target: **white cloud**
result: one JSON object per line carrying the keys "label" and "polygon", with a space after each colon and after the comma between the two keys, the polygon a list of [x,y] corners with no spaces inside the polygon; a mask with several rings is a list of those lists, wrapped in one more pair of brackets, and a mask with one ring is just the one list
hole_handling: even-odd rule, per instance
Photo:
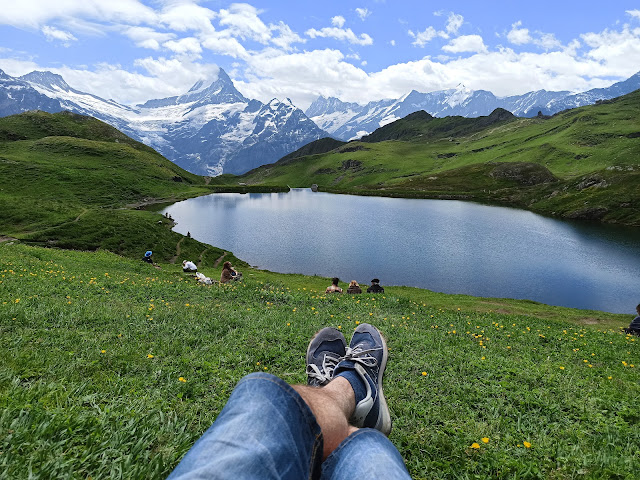
{"label": "white cloud", "polygon": [[205,48],[215,53],[232,57],[246,60],[250,58],[250,54],[240,42],[235,38],[231,37],[228,31],[218,32],[219,31],[214,31],[200,37],[201,45]]}
{"label": "white cloud", "polygon": [[355,10],[356,14],[360,17],[360,19],[364,21],[367,17],[371,15],[372,12],[370,11],[366,8],[356,8]]}
{"label": "white cloud", "polygon": [[415,33],[411,30],[408,31],[409,36],[413,37],[415,39],[412,43],[413,45],[423,47],[439,34],[433,26],[428,26],[423,32],[419,32]]}
{"label": "white cloud", "polygon": [[234,36],[243,39],[250,39],[266,45],[271,39],[271,30],[259,17],[261,11],[248,4],[236,4],[231,5],[228,10],[221,9],[219,13],[219,22],[221,26],[229,27],[229,32]]}
{"label": "white cloud", "polygon": [[519,21],[513,24],[512,23],[512,28],[507,35],[507,39],[512,43],[518,45],[522,45],[527,44],[532,42],[533,40],[529,33],[529,30],[525,28],[520,28],[522,25],[522,21]]}
{"label": "white cloud", "polygon": [[44,25],[41,30],[43,34],[44,34],[48,41],[61,41],[65,46],[69,46],[71,41],[77,41],[77,38],[72,34],[68,32],[63,31],[50,26]]}
{"label": "white cloud", "polygon": [[162,46],[178,54],[200,54],[202,50],[200,43],[196,38],[192,37],[188,37],[177,40],[171,40],[164,43]]}
{"label": "white cloud", "polygon": [[172,30],[181,32],[192,31],[197,31],[205,33],[214,30],[211,21],[217,16],[216,12],[192,3],[170,3],[163,9],[159,15],[159,22],[163,25]]}
{"label": "white cloud", "polygon": [[479,53],[486,52],[487,48],[484,43],[482,38],[478,35],[467,35],[465,36],[460,36],[452,40],[449,44],[442,47],[442,50],[451,53],[461,53],[468,52]]}
{"label": "white cloud", "polygon": [[157,50],[160,48],[160,43],[174,39],[176,35],[172,33],[168,33],[158,32],[148,27],[133,26],[121,28],[122,33],[129,38],[134,41],[135,45],[143,48],[147,48]]}
{"label": "white cloud", "polygon": [[632,30],[626,25],[622,31],[617,31],[605,30],[600,33],[588,33],[581,36],[582,40],[591,48],[586,55],[602,64],[615,70],[629,73],[632,70],[637,71],[640,63],[640,27]]}
{"label": "white cloud", "polygon": [[548,33],[544,33],[538,32],[540,36],[538,40],[535,41],[536,44],[542,47],[547,50],[553,50],[551,49],[561,48],[562,46],[561,42],[556,38],[554,34]]}
{"label": "white cloud", "polygon": [[361,66],[365,66],[369,63],[365,60],[361,62]]}
{"label": "white cloud", "polygon": [[450,35],[454,35],[458,33],[459,28],[463,25],[464,19],[462,15],[456,14],[452,12],[449,14],[447,23],[446,27],[446,32]]}
{"label": "white cloud", "polygon": [[350,29],[343,29],[335,27],[326,27],[319,30],[313,28],[306,31],[305,34],[312,38],[322,37],[327,38],[333,38],[337,40],[346,41],[350,43],[364,46],[373,44],[373,39],[367,33],[363,33],[358,36]]}
{"label": "white cloud", "polygon": [[637,10],[627,10],[626,13],[631,16],[636,18],[640,19],[640,10],[636,9]]}
{"label": "white cloud", "polygon": [[285,50],[291,49],[291,44],[296,43],[305,43],[306,39],[301,38],[298,34],[293,31],[289,26],[280,21],[279,24],[274,25],[272,24],[269,26],[271,30],[279,33],[279,35],[271,39],[271,42],[275,45]]}
{"label": "white cloud", "polygon": [[342,16],[333,16],[331,20],[332,25],[336,27],[341,28],[344,26],[345,22],[345,18]]}
{"label": "white cloud", "polygon": [[391,46],[396,46],[396,41],[392,39],[393,40],[389,40],[391,41],[389,42]]}
{"label": "white cloud", "polygon": [[54,1],[48,0],[21,0],[19,1],[4,2],[0,11],[0,23],[20,27],[39,28],[50,21],[75,17],[94,20],[102,22],[111,22],[131,24],[152,23],[156,17],[155,11],[137,0],[85,0],[81,1],[63,0]]}

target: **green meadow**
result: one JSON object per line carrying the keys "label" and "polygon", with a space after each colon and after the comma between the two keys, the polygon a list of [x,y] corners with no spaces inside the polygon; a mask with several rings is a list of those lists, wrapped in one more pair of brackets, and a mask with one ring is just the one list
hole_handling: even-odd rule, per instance
{"label": "green meadow", "polygon": [[[638,341],[620,332],[630,317],[546,306],[532,302],[444,295],[417,289],[388,287],[384,295],[324,295],[327,279],[244,269],[244,281],[228,285],[202,286],[176,266],[164,263],[160,269],[107,252],[75,252],[5,242],[0,245],[0,478],[164,478],[217,416],[238,380],[252,371],[267,371],[294,383],[305,382],[304,352],[312,333],[327,325],[342,329],[347,337],[359,322],[373,323],[385,334],[391,352],[384,387],[394,422],[391,437],[415,479],[551,478],[556,479],[636,478],[640,463]],[[220,268],[203,270],[215,279]]]}
{"label": "green meadow", "polygon": [[[36,112],[0,119],[0,479],[43,478],[164,478],[215,419],[236,383],[246,374],[257,371],[273,373],[292,383],[305,383],[304,357],[310,336],[325,325],[339,328],[348,336],[359,323],[372,323],[384,333],[391,352],[384,383],[394,425],[391,437],[415,479],[633,479],[640,470],[640,435],[638,338],[621,333],[632,316],[554,307],[528,301],[449,295],[407,287],[388,287],[384,295],[324,295],[327,278],[279,274],[250,268],[231,253],[172,232],[173,220],[137,207],[219,191],[283,189],[278,183],[238,187],[236,177],[204,178],[187,173],[153,151],[95,120],[75,115]],[[204,286],[179,268],[183,258],[193,259],[208,277],[219,279],[222,259],[229,259],[245,273],[242,283]],[[151,248],[160,270],[140,261],[141,254]]]}

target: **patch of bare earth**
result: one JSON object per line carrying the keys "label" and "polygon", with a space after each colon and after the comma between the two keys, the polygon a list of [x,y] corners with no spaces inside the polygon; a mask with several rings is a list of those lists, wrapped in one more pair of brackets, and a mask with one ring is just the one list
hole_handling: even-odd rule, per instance
{"label": "patch of bare earth", "polygon": [[601,322],[597,319],[592,317],[584,317],[586,318],[581,318],[577,321],[579,321],[579,323],[586,325],[596,325],[600,323]]}

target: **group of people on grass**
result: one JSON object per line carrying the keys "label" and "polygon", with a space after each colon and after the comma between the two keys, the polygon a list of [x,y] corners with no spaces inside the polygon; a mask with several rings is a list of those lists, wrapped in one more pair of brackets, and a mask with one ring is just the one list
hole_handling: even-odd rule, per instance
{"label": "group of people on grass", "polygon": [[[337,276],[332,279],[332,284],[326,289],[325,293],[343,293],[343,289],[339,285],[340,280]],[[380,281],[377,277],[371,280],[371,285],[367,289],[367,293],[384,293],[384,288],[379,285]],[[356,280],[352,280],[347,288],[346,293],[349,294],[359,294],[363,293],[360,286]]]}
{"label": "group of people on grass", "polygon": [[[230,261],[224,261],[223,267],[219,283],[221,284],[242,279],[242,273],[235,270]],[[188,260],[183,260],[183,272],[188,273],[194,273],[199,282],[210,285],[214,282],[208,277],[197,271],[197,267],[195,263]]]}
{"label": "group of people on grass", "polygon": [[[227,283],[231,281],[242,280],[242,273],[233,268],[231,262],[227,261],[224,262],[219,283]],[[193,273],[200,283],[210,285],[215,282],[210,278],[199,272],[196,264],[190,260],[183,260],[183,272],[188,273]],[[153,251],[146,251],[142,259],[143,261],[152,265],[157,268],[161,268],[153,261]]]}

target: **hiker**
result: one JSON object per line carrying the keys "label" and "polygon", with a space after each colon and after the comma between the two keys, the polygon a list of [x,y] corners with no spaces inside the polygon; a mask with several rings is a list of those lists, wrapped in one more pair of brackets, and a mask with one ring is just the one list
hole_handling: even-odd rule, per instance
{"label": "hiker", "polygon": [[145,262],[153,265],[154,263],[152,257],[153,252],[151,251],[146,251],[142,259]]}
{"label": "hiker", "polygon": [[378,278],[375,278],[371,280],[371,286],[367,288],[367,293],[384,293],[384,288],[379,285],[380,281]]}
{"label": "hiker", "polygon": [[221,275],[220,283],[226,283],[233,280],[240,280],[242,277],[242,273],[238,272],[234,269],[229,261],[225,261],[223,265],[223,269]]}
{"label": "hiker", "polygon": [[356,328],[348,348],[345,339],[339,330],[328,327],[321,330],[312,338],[307,350],[307,385],[290,385],[278,377],[262,372],[246,375],[236,386],[223,409],[213,424],[186,454],[168,478],[172,480],[237,478],[284,479],[322,478],[327,480],[380,478],[395,479],[411,479],[398,451],[387,437],[391,430],[391,418],[382,387],[388,352],[385,341],[378,330],[370,324],[361,324]]}
{"label": "hiker", "polygon": [[361,294],[362,290],[357,282],[358,281],[352,280],[349,285],[347,289],[347,293],[350,294]]}
{"label": "hiker", "polygon": [[332,284],[328,287],[326,289],[325,293],[343,293],[343,292],[342,288],[338,286],[339,281],[339,277],[336,277],[332,278]]}
{"label": "hiker", "polygon": [[197,268],[196,264],[191,261],[185,260],[183,260],[183,272],[197,272]]}
{"label": "hiker", "polygon": [[624,329],[625,333],[635,334],[636,335],[640,335],[640,303],[636,308],[637,315],[631,322],[628,328]]}

